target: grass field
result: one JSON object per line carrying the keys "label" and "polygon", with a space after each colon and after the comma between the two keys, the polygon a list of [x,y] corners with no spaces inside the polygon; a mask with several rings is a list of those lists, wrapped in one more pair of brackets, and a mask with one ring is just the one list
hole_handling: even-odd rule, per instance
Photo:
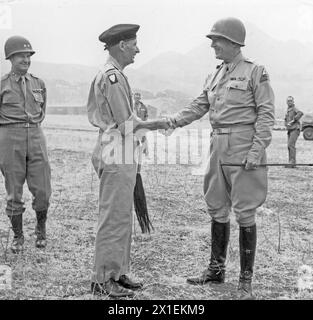
{"label": "grass field", "polygon": [[[47,138],[52,174],[53,191],[47,227],[48,245],[45,250],[39,250],[34,247],[35,214],[31,208],[31,195],[25,186],[24,198],[27,208],[24,217],[25,248],[23,254],[15,255],[10,252],[9,247],[12,237],[8,220],[4,213],[5,203],[5,193],[2,175],[0,179],[0,238],[0,264],[8,264],[13,271],[12,290],[0,290],[0,299],[82,299],[86,300],[99,299],[110,299],[106,297],[94,297],[89,293],[98,205],[98,181],[91,165],[90,159],[97,133],[81,116],[47,118],[45,132]],[[186,277],[199,274],[205,269],[208,264],[210,253],[210,220],[202,195],[202,175],[192,175],[192,166],[178,164],[166,165],[145,164],[142,173],[148,204],[150,217],[155,229],[150,235],[142,234],[136,220],[134,226],[132,252],[131,276],[144,282],[144,287],[142,291],[137,292],[134,299],[201,299],[223,300],[235,298],[239,269],[238,227],[232,215],[231,226],[231,235],[227,261],[226,283],[222,285],[191,286],[186,283]],[[258,243],[255,267],[254,290],[259,299],[313,299],[313,292],[307,292],[297,293],[298,268],[304,264],[313,267],[312,249],[313,215],[313,167],[299,167],[295,169],[287,169],[280,167],[270,167],[269,172],[269,191],[266,203],[258,211],[257,217],[258,231]],[[273,131],[273,143],[268,150],[268,162],[287,162],[286,138],[286,131]],[[312,162],[313,142],[305,141],[301,135],[297,144],[297,159],[299,163]],[[87,131],[62,130],[64,126],[72,128],[85,129]]]}

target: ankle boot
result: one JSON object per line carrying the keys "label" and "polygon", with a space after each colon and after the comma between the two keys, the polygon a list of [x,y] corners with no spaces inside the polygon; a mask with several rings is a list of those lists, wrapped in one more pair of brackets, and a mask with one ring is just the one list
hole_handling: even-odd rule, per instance
{"label": "ankle boot", "polygon": [[20,215],[15,215],[9,216],[10,221],[11,221],[13,233],[14,233],[14,237],[11,246],[11,251],[14,253],[18,253],[22,251],[23,251],[24,238],[23,233],[23,223],[22,214],[18,214]]}
{"label": "ankle boot", "polygon": [[35,244],[37,248],[45,248],[46,246],[46,224],[47,216],[47,212],[46,210],[44,211],[38,211],[36,212],[37,224],[35,228],[35,232],[37,237]]}
{"label": "ankle boot", "polygon": [[202,285],[208,282],[224,283],[225,279],[225,264],[227,252],[227,248],[229,240],[230,230],[230,223],[220,223],[212,220],[211,229],[211,257],[209,267],[198,277],[192,278],[188,278],[187,281],[190,284],[198,285]]}
{"label": "ankle boot", "polygon": [[252,284],[253,270],[256,248],[256,239],[257,241],[256,225],[249,227],[240,227],[239,235],[240,253],[240,265],[241,269],[240,273],[238,289],[238,298],[241,300],[254,300],[255,298],[252,292]]}

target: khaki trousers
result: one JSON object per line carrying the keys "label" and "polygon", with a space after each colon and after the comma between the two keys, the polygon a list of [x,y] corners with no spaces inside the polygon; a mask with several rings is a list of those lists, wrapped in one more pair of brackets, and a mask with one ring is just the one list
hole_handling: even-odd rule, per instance
{"label": "khaki trousers", "polygon": [[109,164],[105,163],[103,153],[104,145],[101,141],[101,135],[100,135],[92,157],[92,162],[100,180],[99,191],[99,210],[98,225],[96,233],[95,246],[94,263],[92,277],[92,282],[104,283],[110,279],[118,280],[120,276],[129,272],[131,246],[133,194],[136,181],[136,163],[132,164],[121,164],[115,163]]}
{"label": "khaki trousers", "polygon": [[9,216],[22,214],[25,210],[24,203],[22,200],[23,186],[26,180],[30,191],[33,196],[32,208],[36,211],[43,211],[48,210],[51,193],[51,171],[49,163],[45,137],[41,127],[26,128],[4,127],[0,127],[0,168],[5,180],[5,185],[7,196],[7,201],[6,212]]}
{"label": "khaki trousers", "polygon": [[[245,170],[241,167],[221,166],[222,163],[241,163],[247,154],[251,147],[255,130],[250,128],[240,132],[234,132],[227,134],[213,134],[211,138],[210,149],[210,158],[204,179],[204,195],[211,217],[218,222],[225,223],[229,221],[229,215],[232,208],[236,215],[236,219],[240,226],[246,227],[251,226],[255,223],[255,217],[256,209],[264,203],[267,193],[267,169],[263,167],[259,167],[254,170]],[[264,153],[260,163],[266,163],[266,154]]]}

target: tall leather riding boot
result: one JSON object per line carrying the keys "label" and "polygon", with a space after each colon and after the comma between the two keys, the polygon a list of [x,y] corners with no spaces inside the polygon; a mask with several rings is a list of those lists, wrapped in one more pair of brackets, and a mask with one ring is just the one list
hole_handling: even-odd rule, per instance
{"label": "tall leather riding boot", "polygon": [[14,253],[18,253],[22,251],[23,251],[24,238],[23,231],[23,221],[22,214],[18,214],[20,215],[15,215],[9,216],[10,221],[11,221],[13,233],[14,233],[14,237],[11,246],[11,251]]}
{"label": "tall leather riding boot", "polygon": [[240,253],[240,265],[241,269],[240,273],[238,289],[239,293],[239,300],[251,300],[256,299],[252,292],[252,285],[253,269],[256,250],[256,244],[257,238],[256,225],[248,227],[240,227],[239,235]]}
{"label": "tall leather riding boot", "polygon": [[220,223],[212,220],[211,229],[211,257],[209,267],[203,272],[201,276],[193,278],[188,278],[187,281],[188,283],[196,285],[202,285],[208,282],[212,282],[223,283],[225,280],[225,264],[227,252],[227,248],[229,240],[230,230],[230,222],[224,223]]}
{"label": "tall leather riding boot", "polygon": [[46,226],[47,214],[47,210],[43,210],[45,211],[40,211],[36,212],[37,224],[35,230],[35,231],[37,238],[35,244],[37,248],[45,248],[46,246]]}

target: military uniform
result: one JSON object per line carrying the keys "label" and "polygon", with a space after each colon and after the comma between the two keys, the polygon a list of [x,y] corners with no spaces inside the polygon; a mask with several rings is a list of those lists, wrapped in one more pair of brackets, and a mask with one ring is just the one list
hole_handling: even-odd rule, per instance
{"label": "military uniform", "polygon": [[27,73],[24,78],[11,72],[1,78],[0,105],[0,165],[1,171],[5,179],[5,185],[7,193],[7,201],[6,212],[8,216],[21,215],[25,210],[24,203],[22,199],[23,185],[26,180],[33,197],[32,207],[40,216],[40,212],[46,213],[48,209],[51,192],[51,172],[48,157],[45,137],[40,125],[45,116],[46,102],[46,89],[43,81],[35,76]]}
{"label": "military uniform", "polygon": [[184,126],[201,117],[208,112],[213,130],[213,134],[210,145],[210,159],[204,179],[204,194],[209,212],[217,222],[227,222],[229,218],[230,208],[233,207],[238,223],[242,226],[254,225],[256,208],[260,206],[265,201],[267,190],[267,171],[263,166],[251,171],[246,171],[239,167],[221,166],[221,163],[241,163],[245,157],[257,160],[258,163],[266,163],[266,154],[265,149],[271,141],[271,132],[274,122],[274,95],[269,82],[268,74],[263,66],[259,66],[243,57],[241,53],[228,65],[222,64],[212,76],[207,80],[203,93],[189,105],[189,107],[179,112],[175,118],[177,126]]}
{"label": "military uniform", "polygon": [[135,101],[134,107],[136,114],[140,119],[145,121],[146,120],[148,119],[148,110],[146,106],[140,101],[136,102]]}
{"label": "military uniform", "polygon": [[[128,132],[125,123],[136,118],[133,109],[132,94],[127,78],[116,60],[110,56],[103,69],[96,77],[92,83],[87,104],[89,121],[94,125],[100,128],[98,140],[92,156],[92,162],[100,180],[99,205],[99,216],[95,248],[95,258],[92,281],[102,283],[112,278],[117,281],[121,275],[128,273],[129,269],[132,222],[133,191],[136,181],[136,165],[132,157],[131,151],[125,148]],[[106,147],[112,142],[109,138],[114,136],[121,139],[116,143],[123,149],[121,153],[129,157],[129,164],[125,163],[121,157],[121,163],[109,163],[108,158],[111,150],[106,151]],[[137,143],[133,140],[134,149]]]}
{"label": "military uniform", "polygon": [[303,116],[303,113],[294,106],[290,107],[289,106],[285,117],[285,125],[287,129],[288,146],[288,150],[289,164],[293,167],[296,163],[296,142],[300,134],[300,129],[301,127],[299,119]]}
{"label": "military uniform", "polygon": [[[136,114],[141,120],[146,121],[148,118],[148,110],[146,106],[140,101],[136,101],[135,99],[134,108]],[[147,156],[149,155],[148,143],[147,136],[143,134],[141,138],[141,144],[140,149],[143,151],[141,152]],[[140,151],[138,163],[141,163],[141,153]]]}
{"label": "military uniform", "polygon": [[[213,26],[207,37],[213,40],[211,47],[215,49],[216,57],[224,61],[206,81],[203,92],[188,106],[174,116],[172,120],[174,128],[184,126],[200,118],[208,112],[211,125],[213,129],[210,144],[210,158],[204,178],[203,190],[209,213],[212,217],[211,230],[211,256],[208,268],[203,272],[201,276],[187,279],[188,284],[202,285],[208,282],[215,282],[222,283],[225,279],[225,264],[230,232],[229,216],[232,208],[239,226],[240,272],[238,287],[238,295],[240,299],[254,299],[252,292],[252,280],[256,246],[257,233],[255,219],[256,209],[264,203],[267,193],[267,169],[256,165],[266,163],[266,147],[270,144],[272,136],[271,131],[274,124],[274,94],[269,81],[269,76],[264,67],[256,64],[243,56],[239,48],[244,45],[246,31],[244,25],[239,19],[230,17],[218,20]],[[225,163],[245,164],[245,168],[238,166],[221,166]]]}

